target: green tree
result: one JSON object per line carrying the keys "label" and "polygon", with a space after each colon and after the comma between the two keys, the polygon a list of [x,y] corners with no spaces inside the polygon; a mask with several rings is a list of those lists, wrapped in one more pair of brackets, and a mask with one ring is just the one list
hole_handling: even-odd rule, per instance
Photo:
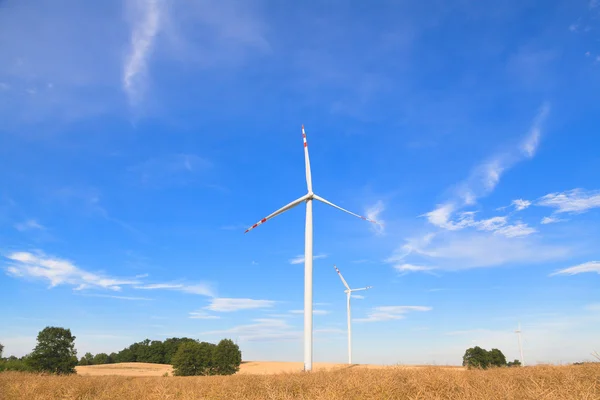
{"label": "green tree", "polygon": [[[92,353],[88,352],[82,357],[82,360],[85,359],[85,365],[94,365],[94,357]],[[83,363],[82,365],[84,365]]]}
{"label": "green tree", "polygon": [[71,333],[70,329],[55,327],[46,327],[37,335],[37,344],[30,356],[27,358],[27,362],[32,369],[36,371],[60,374],[66,374],[75,373],[75,367],[78,362],[76,355],[77,353],[74,346],[75,338]]}
{"label": "green tree", "polygon": [[470,368],[480,368],[485,369],[489,366],[490,362],[489,356],[489,352],[483,349],[478,346],[471,348],[467,349],[463,357],[463,366],[466,366]]}
{"label": "green tree", "polygon": [[117,362],[117,353],[113,352],[108,356],[108,358],[107,363],[110,364]]}
{"label": "green tree", "polygon": [[108,355],[105,353],[98,353],[93,359],[93,364],[96,365],[107,364],[108,359]]}
{"label": "green tree", "polygon": [[131,349],[129,348],[125,348],[118,353],[116,358],[116,362],[122,363],[129,362],[135,362],[136,360],[135,355]]}
{"label": "green tree", "polygon": [[213,373],[213,354],[216,347],[215,345],[207,342],[198,343],[196,340],[192,342],[185,342],[180,345],[172,360],[174,371],[174,375],[179,376],[210,375]]}
{"label": "green tree", "polygon": [[213,366],[215,374],[222,375],[232,375],[239,371],[239,369],[242,359],[242,355],[238,345],[229,339],[223,339],[218,344],[214,350],[213,355]]}
{"label": "green tree", "polygon": [[89,365],[88,361],[85,357],[81,357],[81,359],[79,361],[78,365],[81,366],[85,366]]}
{"label": "green tree", "polygon": [[164,346],[162,341],[153,340],[150,344],[148,348],[147,355],[147,361],[145,362],[162,364],[165,362],[164,358]]}
{"label": "green tree", "polygon": [[164,363],[168,364],[172,364],[172,360],[179,347],[182,343],[189,342],[195,342],[194,339],[183,337],[185,338],[170,338],[166,339],[163,343],[164,351]]}
{"label": "green tree", "polygon": [[506,358],[502,352],[499,350],[494,348],[488,353],[489,357],[489,361],[491,366],[502,367],[502,366],[506,366],[507,362],[506,363]]}
{"label": "green tree", "polygon": [[519,360],[515,359],[514,361],[510,362],[507,363],[507,366],[510,367],[519,367],[521,366],[521,362]]}
{"label": "green tree", "polygon": [[4,347],[0,342],[0,358],[2,358],[2,355]]}

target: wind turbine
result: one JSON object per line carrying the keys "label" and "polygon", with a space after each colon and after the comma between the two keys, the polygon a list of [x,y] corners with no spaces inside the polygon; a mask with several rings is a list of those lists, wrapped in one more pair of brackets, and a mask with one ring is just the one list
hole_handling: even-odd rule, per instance
{"label": "wind turbine", "polygon": [[518,338],[519,349],[520,353],[521,363],[522,366],[525,366],[524,358],[523,353],[521,337],[522,330],[521,332],[521,326],[519,322],[518,329],[514,332],[517,334]]}
{"label": "wind turbine", "polygon": [[347,289],[344,291],[347,295],[347,313],[348,335],[348,364],[352,364],[352,342],[351,319],[351,305],[350,301],[351,297],[351,293],[357,291],[369,290],[373,286],[368,286],[363,288],[355,289],[351,289],[343,277],[337,266],[333,265],[340,278],[342,282]]}
{"label": "wind turbine", "polygon": [[246,233],[278,215],[283,213],[304,202],[306,203],[305,245],[305,272],[304,287],[305,291],[304,296],[304,371],[312,371],[313,348],[312,341],[313,310],[312,308],[313,298],[313,223],[313,200],[317,200],[357,217],[370,222],[377,223],[377,222],[351,212],[332,203],[313,193],[309,155],[307,147],[307,140],[303,124],[302,126],[302,133],[304,145],[305,164],[305,168],[307,188],[307,194],[293,201],[261,220],[245,231]]}

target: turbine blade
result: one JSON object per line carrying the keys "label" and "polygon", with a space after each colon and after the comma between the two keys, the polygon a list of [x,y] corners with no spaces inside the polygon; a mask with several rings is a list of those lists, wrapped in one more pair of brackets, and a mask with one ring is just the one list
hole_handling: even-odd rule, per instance
{"label": "turbine blade", "polygon": [[356,291],[360,291],[367,290],[372,288],[372,286],[367,286],[367,287],[355,289],[351,289],[350,291],[352,292]]}
{"label": "turbine blade", "polygon": [[334,265],[334,267],[339,276],[342,281],[342,282],[347,289],[351,291],[350,287],[349,286],[343,277],[341,273],[337,267],[337,266]]}
{"label": "turbine blade", "polygon": [[308,150],[307,145],[307,140],[304,127],[302,124],[302,133],[304,145],[305,161],[306,176],[307,186],[308,192],[311,193],[312,191],[312,181],[310,163]]}
{"label": "turbine blade", "polygon": [[356,214],[336,205],[319,196],[315,194],[314,193],[313,198],[331,206],[345,212],[362,219],[367,221],[373,223],[380,225],[377,221],[372,220],[360,215]]}
{"label": "turbine blade", "polygon": [[309,197],[308,194],[307,194],[291,202],[273,213],[264,218],[246,230],[245,233],[246,233],[262,224],[268,220],[273,218],[278,215],[298,205],[304,201]]}

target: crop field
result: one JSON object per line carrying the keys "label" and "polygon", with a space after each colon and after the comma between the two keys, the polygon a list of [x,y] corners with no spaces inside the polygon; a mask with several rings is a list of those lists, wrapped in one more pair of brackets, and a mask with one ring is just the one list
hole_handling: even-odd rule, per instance
{"label": "crop field", "polygon": [[[266,373],[267,367],[273,369],[276,363],[246,363],[239,375],[229,376],[199,377],[148,376],[149,370],[142,365],[137,372],[131,364],[112,367],[114,375],[99,377],[97,371],[104,368],[95,367],[96,375],[87,375],[94,367],[78,368],[78,375],[63,376],[41,375],[13,372],[0,373],[0,400],[21,399],[112,399],[321,399],[520,399],[600,399],[600,363],[571,366],[542,366],[519,368],[501,368],[486,370],[467,370],[460,368],[434,367],[345,367],[332,365],[312,373],[292,372]],[[160,365],[153,373],[168,372]],[[249,373],[253,368],[257,373]]]}

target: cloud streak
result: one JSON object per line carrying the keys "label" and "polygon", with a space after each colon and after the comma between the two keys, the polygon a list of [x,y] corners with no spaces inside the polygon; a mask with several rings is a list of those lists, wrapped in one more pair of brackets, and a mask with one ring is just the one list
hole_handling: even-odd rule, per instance
{"label": "cloud streak", "polygon": [[35,230],[43,230],[47,229],[42,225],[40,224],[35,220],[31,219],[20,223],[18,223],[14,225],[15,229],[22,232],[26,231]]}
{"label": "cloud streak", "polygon": [[574,275],[584,273],[594,273],[600,274],[600,261],[591,261],[582,264],[559,270],[549,275],[551,276],[564,275]]}
{"label": "cloud streak", "polygon": [[220,312],[231,312],[243,310],[258,309],[270,308],[274,306],[276,302],[269,300],[260,300],[245,298],[213,298],[210,304],[204,308],[211,311]]}
{"label": "cloud streak", "polygon": [[49,281],[51,287],[62,285],[71,285],[76,286],[76,290],[81,290],[89,288],[96,288],[107,289],[117,291],[121,290],[122,286],[139,284],[139,280],[108,277],[86,271],[78,267],[68,260],[47,256],[42,253],[36,255],[28,252],[14,252],[5,257],[9,260],[6,270],[9,275],[17,277],[39,279]]}
{"label": "cloud streak", "polygon": [[376,307],[369,311],[366,318],[362,318],[354,319],[355,322],[363,323],[372,322],[380,322],[384,321],[397,320],[405,318],[405,314],[412,312],[422,312],[431,311],[433,308],[426,306],[379,306],[381,307]]}
{"label": "cloud streak", "polygon": [[[299,264],[303,264],[305,262],[305,258],[304,255],[299,255],[289,260],[289,263],[293,265]],[[315,255],[313,256],[313,260],[327,258],[327,255],[325,254],[318,254],[320,255]]]}
{"label": "cloud streak", "polygon": [[123,87],[129,98],[131,104],[134,105],[140,102],[143,95],[144,86],[147,70],[148,59],[153,47],[155,38],[160,29],[162,8],[161,0],[129,0],[133,10],[134,20],[131,35],[129,52],[126,58],[123,69]]}
{"label": "cloud streak", "polygon": [[170,283],[156,283],[154,284],[146,284],[142,285],[134,286],[135,289],[142,290],[171,290],[191,294],[203,295],[205,296],[212,297],[216,296],[210,284],[205,283],[201,283],[189,285],[190,284]]}
{"label": "cloud streak", "polygon": [[536,205],[546,207],[555,208],[557,214],[564,213],[570,213],[574,214],[583,213],[595,208],[600,208],[600,191],[587,191],[579,188],[568,191],[552,193],[545,195],[537,201]]}

